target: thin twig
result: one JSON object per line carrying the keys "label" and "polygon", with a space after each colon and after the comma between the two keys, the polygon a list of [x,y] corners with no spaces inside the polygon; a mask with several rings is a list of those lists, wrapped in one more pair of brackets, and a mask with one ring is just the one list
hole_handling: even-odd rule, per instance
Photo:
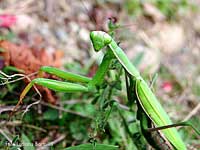
{"label": "thin twig", "polygon": [[35,105],[39,104],[41,101],[41,99],[28,105],[24,111],[22,115],[22,119],[25,114],[26,113],[27,113],[32,106]]}
{"label": "thin twig", "polygon": [[[30,82],[31,82],[31,78],[30,80],[29,76],[32,76],[38,73],[39,72],[35,72],[33,73],[28,75],[20,74],[8,75],[1,71],[0,70],[0,74],[1,74],[6,77],[7,77],[8,80],[13,78],[14,77],[20,76],[21,78],[16,79],[11,81],[7,81],[4,83],[0,84],[0,85],[4,85],[10,83],[15,82],[19,80],[25,79],[25,78]],[[29,110],[30,107],[39,103],[40,101],[39,99],[39,101],[33,103],[27,106],[27,107],[22,115],[22,117],[23,117],[25,113]],[[42,96],[39,91],[35,85],[33,85],[34,88],[38,94],[40,98],[41,99]],[[13,112],[16,110],[19,105],[20,105],[21,101],[18,101],[17,105],[13,108]]]}
{"label": "thin twig", "polygon": [[[5,82],[0,84],[1,85],[6,85],[6,84],[15,82],[21,80],[25,79],[25,78],[29,80],[30,82],[30,78],[28,77],[36,75],[38,72],[35,72],[28,75],[20,74],[8,75],[1,71],[0,70],[0,74],[1,74],[7,78],[0,78],[8,81]],[[9,81],[8,80],[13,78],[19,76],[20,78]]]}
{"label": "thin twig", "polygon": [[41,147],[41,149],[51,146],[52,146],[58,143],[63,140],[66,136],[67,135],[61,135],[60,137],[53,141],[48,143],[45,145]]}
{"label": "thin twig", "polygon": [[9,79],[10,79],[17,76],[24,76],[24,74],[18,74],[8,75],[0,70],[0,74],[1,74]]}
{"label": "thin twig", "polygon": [[7,126],[22,126],[34,129],[39,131],[46,132],[48,132],[46,130],[40,127],[35,126],[30,124],[26,124],[19,120],[14,120],[16,121],[1,121],[0,123],[1,127],[2,125]]}
{"label": "thin twig", "polygon": [[183,121],[187,121],[188,120],[197,113],[200,109],[200,102],[189,114],[185,117]]}
{"label": "thin twig", "polygon": [[127,106],[119,103],[119,107],[124,110],[129,111],[130,111],[130,108]]}
{"label": "thin twig", "polygon": [[15,126],[19,125],[23,122],[22,121],[16,120],[12,121],[1,121],[0,123],[1,127],[2,125]]}
{"label": "thin twig", "polygon": [[94,119],[93,117],[84,115],[78,112],[77,112],[63,108],[64,107],[59,107],[45,102],[41,101],[41,104],[55,109],[60,110],[64,112],[70,113],[76,115],[80,116],[85,118]]}
{"label": "thin twig", "polygon": [[8,143],[12,143],[12,139],[10,139],[4,131],[0,129],[0,133],[10,142]]}
{"label": "thin twig", "polygon": [[40,127],[35,126],[30,124],[24,124],[23,126],[34,129],[39,131],[46,132],[48,131]]}
{"label": "thin twig", "polygon": [[60,103],[63,105],[72,105],[80,103],[87,103],[89,102],[78,100],[68,100],[66,101],[61,101]]}
{"label": "thin twig", "polygon": [[3,112],[12,111],[15,106],[0,106],[0,114]]}

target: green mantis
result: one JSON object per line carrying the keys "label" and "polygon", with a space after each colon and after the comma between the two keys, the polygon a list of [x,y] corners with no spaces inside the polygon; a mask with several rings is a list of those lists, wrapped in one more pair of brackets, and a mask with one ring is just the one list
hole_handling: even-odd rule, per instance
{"label": "green mantis", "polygon": [[[172,122],[167,114],[145,81],[141,76],[139,72],[132,64],[129,60],[126,55],[123,51],[112,38],[111,36],[104,32],[100,31],[94,31],[90,33],[90,37],[95,51],[98,51],[107,46],[109,50],[104,57],[94,77],[90,78],[68,72],[63,71],[56,68],[45,66],[40,68],[39,75],[40,73],[42,77],[42,73],[44,72],[55,75],[68,81],[66,82],[42,78],[37,78],[31,81],[26,87],[20,95],[20,99],[16,107],[17,108],[22,101],[24,97],[34,84],[37,84],[48,88],[57,91],[73,93],[74,92],[93,92],[96,86],[101,84],[108,69],[110,64],[113,57],[116,57],[125,70],[128,74],[128,77],[131,82],[134,82],[134,87],[128,86],[132,88],[131,93],[133,91],[137,98],[137,104],[139,108],[138,118],[145,118],[141,120],[141,124],[146,125],[150,122],[151,124],[153,123],[155,127],[160,127],[170,125],[172,125]],[[186,150],[186,147],[175,128],[168,128],[160,130],[164,136],[163,136],[169,144],[171,148],[167,149]],[[144,134],[145,134],[149,127],[149,126],[143,126]],[[147,122],[143,124],[142,121]]]}
{"label": "green mantis", "polygon": [[[140,106],[145,113],[151,120],[155,125],[156,126],[164,126],[172,124],[172,122],[167,114],[147,84],[140,75],[140,74],[137,70],[131,63],[123,51],[117,44],[107,33],[99,31],[95,31],[91,32],[91,39],[95,50],[97,51],[101,49],[105,46],[109,46],[112,51],[121,64],[125,69],[131,76],[135,82],[135,91],[137,96],[138,102]],[[186,147],[175,128],[167,128],[169,129],[165,129],[162,131],[165,136],[170,143],[172,144],[175,149],[180,150],[186,150]]]}

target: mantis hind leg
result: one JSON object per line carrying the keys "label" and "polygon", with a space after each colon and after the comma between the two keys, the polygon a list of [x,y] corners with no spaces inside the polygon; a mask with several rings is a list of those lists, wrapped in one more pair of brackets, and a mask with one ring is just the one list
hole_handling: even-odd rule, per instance
{"label": "mantis hind leg", "polygon": [[[167,141],[165,137],[158,131],[162,130],[175,127],[182,126],[188,126],[192,127],[193,130],[199,135],[200,135],[200,131],[199,131],[188,121],[177,123],[169,125],[157,127],[153,127],[152,122],[144,112],[140,112],[141,120],[141,127],[143,134],[146,138],[149,143],[155,148],[159,150],[172,150],[173,145]],[[148,128],[151,127],[152,127],[152,128]]]}
{"label": "mantis hind leg", "polygon": [[200,131],[199,131],[188,121],[184,121],[186,122],[181,122],[169,125],[158,127],[145,129],[149,132],[152,132],[165,129],[174,127],[183,126],[187,126],[191,127],[200,137]]}
{"label": "mantis hind leg", "polygon": [[87,85],[88,86],[84,86],[79,84],[67,82],[65,82],[49,79],[41,78],[37,78],[33,80],[27,85],[23,91],[20,96],[20,99],[14,109],[15,110],[20,104],[25,96],[34,84],[40,85],[55,91],[67,92],[71,93],[76,92],[87,92],[92,89],[93,89],[94,86],[101,83],[109,67],[109,65],[111,61],[112,55],[109,53],[107,53],[104,57],[102,62],[94,77],[91,80],[91,78],[76,74],[58,69],[54,67],[46,66],[41,67],[39,71],[39,76],[42,77],[44,72],[48,73],[67,80],[69,81],[82,83],[86,83]]}

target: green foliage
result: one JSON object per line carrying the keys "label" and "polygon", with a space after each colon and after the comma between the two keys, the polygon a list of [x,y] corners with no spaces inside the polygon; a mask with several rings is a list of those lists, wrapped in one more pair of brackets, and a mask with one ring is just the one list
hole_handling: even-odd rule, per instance
{"label": "green foliage", "polygon": [[169,18],[171,18],[179,12],[182,11],[186,11],[186,10],[189,6],[188,1],[186,0],[181,0],[177,1],[173,0],[157,0],[154,2],[155,4],[163,14]]}
{"label": "green foliage", "polygon": [[33,142],[32,144],[28,137],[24,134],[22,134],[21,139],[23,147],[24,150],[35,150],[35,147],[33,146]]}
{"label": "green foliage", "polygon": [[11,143],[8,142],[8,140],[5,146],[7,148],[10,150],[18,150],[20,147],[20,143],[19,145],[20,142],[18,134],[17,136],[16,136],[13,138]]}
{"label": "green foliage", "polygon": [[46,120],[53,121],[57,119],[58,119],[58,111],[54,109],[49,109],[43,113],[43,119]]}
{"label": "green foliage", "polygon": [[12,73],[10,74],[17,73],[24,73],[24,71],[13,66],[5,66],[3,69],[4,72],[7,73]]}
{"label": "green foliage", "polygon": [[[8,32],[3,34],[3,35],[0,35],[0,41],[3,40],[12,40],[16,37],[15,33],[8,31]],[[1,31],[0,33],[1,34]]]}
{"label": "green foliage", "polygon": [[127,10],[128,14],[133,15],[131,16],[136,16],[141,15],[142,11],[141,3],[140,0],[126,0],[125,5],[125,9]]}
{"label": "green foliage", "polygon": [[5,49],[4,49],[0,47],[0,52],[5,52]]}
{"label": "green foliage", "polygon": [[118,150],[118,147],[116,146],[101,144],[94,144],[96,145],[90,144],[82,144],[82,145],[70,147],[65,149],[68,150]]}
{"label": "green foliage", "polygon": [[81,120],[74,120],[76,121],[72,121],[69,126],[70,132],[72,136],[72,138],[78,141],[82,141],[87,140],[88,136],[89,136],[87,130],[84,125],[86,122]]}
{"label": "green foliage", "polygon": [[176,17],[177,14],[181,14],[181,15],[185,13],[188,9],[192,9],[193,7],[194,6],[187,1],[189,0],[152,0],[148,1],[144,0],[145,1],[137,0],[126,0],[125,4],[125,8],[130,15],[133,16],[138,16],[144,14],[143,6],[143,3],[150,3],[152,4],[162,12],[168,19],[172,19],[172,18]]}

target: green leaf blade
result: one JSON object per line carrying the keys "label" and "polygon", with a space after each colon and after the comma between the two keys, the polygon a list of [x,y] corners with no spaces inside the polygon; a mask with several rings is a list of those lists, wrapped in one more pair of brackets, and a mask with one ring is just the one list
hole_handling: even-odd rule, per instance
{"label": "green leaf blade", "polygon": [[86,144],[82,144],[77,146],[73,146],[65,149],[66,150],[118,150],[118,146],[111,145],[101,144],[96,144],[95,146],[92,144],[88,144],[90,143]]}

